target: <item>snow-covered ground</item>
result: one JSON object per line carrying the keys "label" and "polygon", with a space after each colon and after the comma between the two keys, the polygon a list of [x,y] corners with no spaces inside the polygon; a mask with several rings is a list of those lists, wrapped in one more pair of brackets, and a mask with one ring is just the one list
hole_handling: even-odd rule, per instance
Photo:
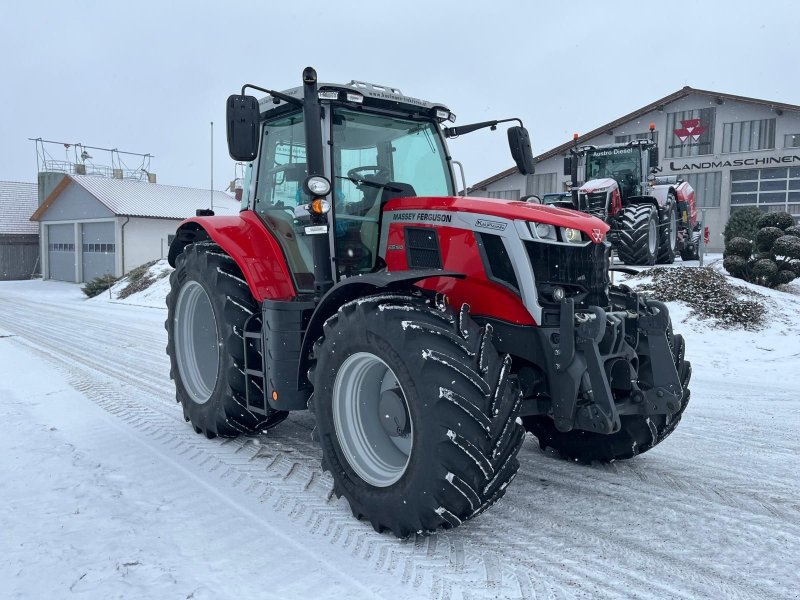
{"label": "snow-covered ground", "polygon": [[354,520],[344,501],[332,499],[330,477],[319,471],[320,452],[311,439],[312,416],[298,412],[266,436],[213,441],[194,434],[175,403],[165,346],[163,292],[153,287],[146,298],[85,300],[77,285],[48,281],[0,282],[0,416],[4,425],[0,445],[0,597],[5,598],[399,598],[798,598],[800,586],[800,435],[800,295],[758,289],[769,298],[771,325],[762,332],[716,330],[688,316],[687,308],[671,304],[676,329],[687,337],[687,354],[694,366],[691,403],[677,432],[651,452],[627,462],[588,466],[568,463],[539,450],[531,437],[520,452],[521,470],[505,498],[488,512],[455,531],[400,542]]}

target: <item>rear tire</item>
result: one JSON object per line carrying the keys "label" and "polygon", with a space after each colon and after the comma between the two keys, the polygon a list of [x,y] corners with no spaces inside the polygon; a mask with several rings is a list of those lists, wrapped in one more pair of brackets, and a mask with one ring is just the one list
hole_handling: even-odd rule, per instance
{"label": "rear tire", "polygon": [[678,425],[687,406],[690,398],[689,382],[691,377],[691,365],[685,358],[685,345],[682,335],[673,335],[671,345],[676,366],[683,389],[680,409],[673,416],[653,415],[648,417],[640,415],[624,415],[620,417],[621,429],[614,434],[606,435],[580,430],[561,432],[556,429],[551,418],[544,416],[523,417],[523,423],[527,431],[536,436],[541,449],[552,448],[563,458],[588,463],[595,461],[606,462],[631,458],[650,450],[669,436]]}
{"label": "rear tire", "polygon": [[[521,399],[516,380],[510,378],[510,359],[500,357],[491,342],[492,326],[478,327],[469,316],[467,304],[457,313],[445,305],[438,306],[420,296],[376,295],[347,303],[324,324],[324,336],[314,344],[315,361],[308,375],[315,387],[310,405],[315,412],[323,456],[322,468],[332,473],[335,495],[346,498],[356,519],[367,518],[377,532],[388,530],[398,537],[455,527],[479,514],[501,498],[519,468],[516,456],[524,439],[524,431],[517,420]],[[390,417],[397,430],[379,424],[384,417]]]}
{"label": "rear tire", "polygon": [[687,244],[685,243],[680,252],[681,257],[683,261],[688,261],[699,260],[699,255],[700,231],[691,231],[687,233],[691,238],[691,242]]}
{"label": "rear tire", "polygon": [[659,247],[657,259],[657,263],[662,264],[671,264],[675,261],[677,242],[677,214],[674,195],[670,194],[668,198],[667,208],[664,212],[659,225]]}
{"label": "rear tire", "polygon": [[288,413],[276,410],[265,418],[246,409],[245,380],[242,370],[244,350],[242,335],[244,321],[259,309],[236,263],[215,244],[206,241],[187,245],[176,260],[176,268],[170,276],[171,289],[167,297],[168,316],[165,324],[168,334],[167,353],[170,357],[170,375],[175,383],[177,401],[182,404],[185,419],[191,423],[195,431],[211,438],[217,436],[228,437],[255,433],[271,427],[285,419]]}
{"label": "rear tire", "polygon": [[623,212],[621,228],[618,235],[617,253],[619,257],[625,264],[650,266],[655,264],[658,248],[658,217],[656,209],[650,204],[634,204],[626,207]]}

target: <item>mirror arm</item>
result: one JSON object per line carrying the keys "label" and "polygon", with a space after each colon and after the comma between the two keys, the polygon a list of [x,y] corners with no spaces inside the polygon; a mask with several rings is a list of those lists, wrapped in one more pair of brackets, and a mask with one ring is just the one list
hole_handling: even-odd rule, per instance
{"label": "mirror arm", "polygon": [[454,138],[483,128],[490,127],[494,130],[498,124],[502,123],[515,121],[518,122],[520,127],[524,127],[524,126],[520,118],[511,118],[507,119],[497,120],[475,123],[456,127],[444,127],[445,138]]}
{"label": "mirror arm", "polygon": [[245,95],[245,89],[249,88],[264,92],[273,97],[288,103],[301,107],[303,106],[303,101],[299,99],[291,97],[279,92],[251,84],[246,84],[242,86],[241,95]]}

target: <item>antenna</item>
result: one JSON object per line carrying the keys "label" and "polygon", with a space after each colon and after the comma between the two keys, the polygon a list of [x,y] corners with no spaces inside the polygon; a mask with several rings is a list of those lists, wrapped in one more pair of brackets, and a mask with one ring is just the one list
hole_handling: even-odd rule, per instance
{"label": "antenna", "polygon": [[214,207],[213,204],[214,187],[213,186],[213,120],[210,124],[211,128],[211,158],[210,162],[211,166],[211,198],[210,207],[212,211]]}

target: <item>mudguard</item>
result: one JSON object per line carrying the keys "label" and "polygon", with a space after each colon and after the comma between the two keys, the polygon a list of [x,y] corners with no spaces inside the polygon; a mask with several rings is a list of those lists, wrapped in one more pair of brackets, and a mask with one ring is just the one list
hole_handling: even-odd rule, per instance
{"label": "mudguard", "polygon": [[295,297],[297,293],[283,253],[278,242],[256,214],[252,211],[242,211],[239,215],[230,216],[193,217],[181,223],[176,233],[176,237],[170,248],[168,259],[170,265],[175,266],[175,260],[187,244],[209,239],[219,245],[237,264],[242,272],[255,299],[262,303],[265,299],[276,300],[287,300]]}

